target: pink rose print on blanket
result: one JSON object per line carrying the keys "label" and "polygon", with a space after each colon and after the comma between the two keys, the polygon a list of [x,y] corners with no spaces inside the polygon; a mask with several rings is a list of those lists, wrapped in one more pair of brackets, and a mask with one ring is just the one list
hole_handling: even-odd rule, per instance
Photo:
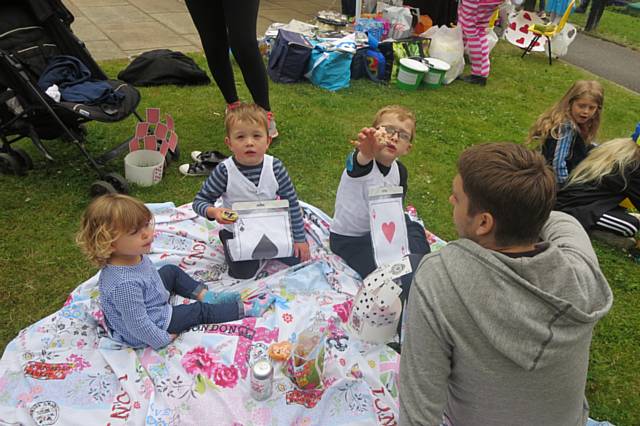
{"label": "pink rose print on blanket", "polygon": [[224,388],[232,388],[236,386],[239,377],[238,368],[234,365],[228,366],[218,362],[219,358],[213,353],[201,346],[198,346],[185,354],[180,362],[188,373],[196,376],[195,385],[195,391],[199,393],[203,394],[208,386],[216,390],[217,386]]}
{"label": "pink rose print on blanket", "polygon": [[353,299],[351,299],[341,304],[333,305],[333,311],[337,313],[337,314],[344,323],[347,323],[353,304]]}
{"label": "pink rose print on blanket", "polygon": [[229,366],[222,364],[216,364],[215,368],[213,372],[213,379],[215,384],[222,387],[229,388],[233,388],[237,384],[238,378],[238,372],[237,368],[233,365]]}
{"label": "pink rose print on blanket", "polygon": [[198,346],[184,355],[181,361],[182,365],[189,374],[201,374],[210,378],[217,364],[216,362],[217,358],[203,347],[202,346]]}

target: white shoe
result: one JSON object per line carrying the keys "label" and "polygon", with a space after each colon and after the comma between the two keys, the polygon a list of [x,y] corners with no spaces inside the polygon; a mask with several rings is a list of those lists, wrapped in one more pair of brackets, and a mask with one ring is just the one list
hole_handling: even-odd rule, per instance
{"label": "white shoe", "polygon": [[195,162],[193,163],[180,165],[178,169],[183,175],[188,176],[209,176],[212,171],[216,166],[211,167],[209,164],[200,162]]}

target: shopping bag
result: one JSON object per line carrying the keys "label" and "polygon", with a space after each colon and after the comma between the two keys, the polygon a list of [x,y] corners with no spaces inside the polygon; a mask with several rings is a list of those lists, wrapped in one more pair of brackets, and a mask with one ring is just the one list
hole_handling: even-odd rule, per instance
{"label": "shopping bag", "polygon": [[313,49],[305,77],[310,80],[313,84],[331,91],[336,91],[349,86],[351,75],[351,64],[353,56],[352,53],[335,50],[331,51],[326,49],[320,45],[316,45]]}
{"label": "shopping bag", "polygon": [[445,74],[444,83],[449,84],[461,75],[464,69],[464,45],[462,37],[462,31],[460,26],[452,28],[444,26],[433,26],[420,36],[431,38],[431,43],[429,49],[429,56],[438,59],[443,60],[451,66],[450,70]]}
{"label": "shopping bag", "polygon": [[575,27],[571,24],[567,23],[560,33],[555,37],[551,41],[551,52],[553,57],[558,58],[567,55],[569,45],[572,43],[577,35],[577,31]]}

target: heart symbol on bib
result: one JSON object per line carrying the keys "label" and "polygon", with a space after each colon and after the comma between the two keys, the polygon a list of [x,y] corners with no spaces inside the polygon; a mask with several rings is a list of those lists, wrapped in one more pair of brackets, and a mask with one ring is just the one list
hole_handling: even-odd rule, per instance
{"label": "heart symbol on bib", "polygon": [[524,37],[520,37],[522,38],[517,39],[515,42],[519,44],[524,44],[525,40]]}
{"label": "heart symbol on bib", "polygon": [[509,26],[510,29],[515,31],[516,29],[516,22],[512,22]]}
{"label": "heart symbol on bib", "polygon": [[519,31],[526,34],[528,33],[529,25],[525,24],[525,25],[519,28]]}
{"label": "heart symbol on bib", "polygon": [[385,237],[390,244],[392,240],[395,232],[395,223],[393,222],[382,223],[382,231]]}

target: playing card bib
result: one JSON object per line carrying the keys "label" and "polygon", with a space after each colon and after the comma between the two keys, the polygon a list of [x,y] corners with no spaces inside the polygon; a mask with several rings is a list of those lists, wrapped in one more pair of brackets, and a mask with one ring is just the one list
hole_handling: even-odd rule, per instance
{"label": "playing card bib", "polygon": [[[544,24],[544,22],[537,14],[523,10],[519,12],[515,12],[509,15],[509,23],[504,33],[505,39],[510,43],[518,47],[525,48],[529,45],[535,35],[527,30],[537,24]],[[538,52],[545,52],[546,38],[542,37],[537,41],[532,50]]]}
{"label": "playing card bib", "polygon": [[348,329],[359,338],[366,341],[377,343],[387,343],[393,338],[397,330],[397,326],[402,314],[402,304],[399,296],[403,290],[393,280],[412,272],[411,265],[408,258],[405,257],[399,261],[377,269],[370,274],[364,279],[362,287],[356,296],[354,305],[349,318]]}
{"label": "playing card bib", "polygon": [[232,209],[239,215],[233,226],[234,238],[227,241],[231,258],[235,261],[256,260],[288,257],[293,254],[293,244],[289,211],[289,204],[287,200],[274,200],[270,201],[248,202],[237,202],[232,205]]}
{"label": "playing card bib", "polygon": [[401,259],[409,253],[407,233],[402,203],[403,188],[399,186],[372,187],[369,191],[369,212],[371,235],[375,261],[377,266],[383,266],[397,261]]}

